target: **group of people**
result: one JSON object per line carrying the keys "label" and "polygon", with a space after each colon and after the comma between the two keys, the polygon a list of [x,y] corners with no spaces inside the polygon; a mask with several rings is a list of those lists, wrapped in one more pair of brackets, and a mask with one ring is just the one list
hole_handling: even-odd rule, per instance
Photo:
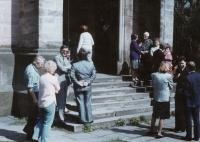
{"label": "group of people", "polygon": [[171,74],[173,74],[172,65],[173,58],[170,50],[171,48],[171,46],[167,43],[160,42],[160,39],[155,37],[154,42],[150,39],[149,38],[149,33],[147,32],[145,32],[143,37],[143,41],[139,43],[137,42],[138,38],[138,36],[137,34],[133,34],[131,35],[130,52],[130,62],[132,78],[132,81],[136,83],[137,82],[139,81],[138,76],[138,71],[139,69],[140,73],[139,75],[141,80],[147,80],[151,78],[151,73],[156,72],[158,71],[160,64],[163,61],[167,61],[169,69],[167,72]]}
{"label": "group of people", "polygon": [[[92,46],[95,45],[91,35],[87,32],[88,28],[86,25],[82,25],[81,28],[83,32],[80,36],[80,38],[77,50],[77,54],[78,62],[71,64],[70,59],[70,50],[68,46],[64,45],[60,46],[60,53],[51,60],[45,61],[45,58],[39,55],[34,58],[32,63],[25,68],[24,79],[28,93],[31,97],[33,104],[29,111],[29,114],[27,123],[23,130],[23,131],[27,133],[27,140],[37,141],[41,138],[41,142],[47,142],[50,130],[54,119],[56,108],[57,106],[58,112],[58,117],[60,122],[65,126],[65,113],[70,112],[66,108],[66,99],[69,94],[69,86],[72,81],[73,87],[79,115],[79,121],[76,123],[82,124],[89,123],[93,123],[93,119],[91,105],[91,85],[96,76],[96,71],[94,65],[92,61]],[[45,73],[40,77],[37,69],[44,68]]]}

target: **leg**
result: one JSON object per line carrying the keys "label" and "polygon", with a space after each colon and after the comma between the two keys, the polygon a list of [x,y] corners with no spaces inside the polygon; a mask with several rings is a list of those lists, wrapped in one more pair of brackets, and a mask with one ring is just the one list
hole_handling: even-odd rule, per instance
{"label": "leg", "polygon": [[192,124],[191,115],[192,117],[191,110],[193,108],[187,107],[186,112],[186,119],[185,117],[186,121],[186,138],[188,139],[192,139]]}
{"label": "leg", "polygon": [[44,115],[44,109],[42,108],[40,108],[40,117],[39,122],[38,120],[36,127],[35,125],[34,133],[32,137],[32,139],[37,140],[39,140],[40,136],[41,138],[41,133],[43,128],[41,127],[43,127]]}
{"label": "leg", "polygon": [[87,52],[87,60],[90,62],[92,62],[92,50],[89,50],[89,52]]}
{"label": "leg", "polygon": [[41,142],[47,142],[48,140],[50,130],[53,123],[53,121],[55,113],[55,105],[53,102],[51,105],[45,108],[44,109],[44,116],[43,123],[43,127],[41,135]]}
{"label": "leg", "polygon": [[156,117],[155,119],[152,115],[151,122],[150,132],[154,132],[153,131],[156,121]]}
{"label": "leg", "polygon": [[85,92],[84,97],[85,112],[87,121],[90,122],[94,121],[93,120],[92,112],[91,103],[91,91],[87,91],[89,92]]}
{"label": "leg", "polygon": [[159,122],[158,131],[158,135],[162,135],[161,136],[163,135],[161,133],[164,121],[164,119],[160,119]]}
{"label": "leg", "polygon": [[63,87],[62,87],[59,92],[56,96],[58,108],[58,116],[60,121],[63,122],[64,122],[65,119],[64,112],[66,104],[66,98],[67,86]]}
{"label": "leg", "polygon": [[135,74],[134,69],[131,69],[132,79],[134,82],[135,80]]}
{"label": "leg", "polygon": [[79,119],[80,123],[86,123],[87,121],[86,122],[85,112],[84,97],[84,96],[83,92],[75,92],[76,99],[79,115]]}
{"label": "leg", "polygon": [[199,131],[200,133],[199,128],[199,106],[192,108],[192,114],[194,125],[194,137],[195,139],[199,139]]}

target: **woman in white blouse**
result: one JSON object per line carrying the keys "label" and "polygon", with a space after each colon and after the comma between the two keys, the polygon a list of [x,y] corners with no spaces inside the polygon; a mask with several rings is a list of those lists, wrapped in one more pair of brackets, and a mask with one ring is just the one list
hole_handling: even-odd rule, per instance
{"label": "woman in white blouse", "polygon": [[87,61],[92,62],[92,46],[94,45],[94,41],[91,34],[88,32],[88,27],[87,25],[83,25],[80,27],[83,31],[83,33],[81,33],[78,46],[77,50],[77,54],[82,47],[86,52],[87,54]]}
{"label": "woman in white blouse", "polygon": [[56,102],[56,98],[55,94],[57,94],[60,89],[57,74],[54,75],[55,71],[57,68],[56,63],[50,60],[51,61],[47,61],[44,66],[45,70],[45,74],[42,75],[40,79],[40,84],[38,100],[38,106],[40,110],[40,118],[35,127],[33,137],[32,136],[33,141],[37,141],[40,137],[41,138],[41,142],[47,142],[47,141],[51,127],[52,124],[54,119]]}

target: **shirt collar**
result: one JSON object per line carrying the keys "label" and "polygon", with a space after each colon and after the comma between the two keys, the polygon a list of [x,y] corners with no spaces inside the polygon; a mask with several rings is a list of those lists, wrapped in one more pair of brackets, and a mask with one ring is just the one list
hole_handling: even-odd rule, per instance
{"label": "shirt collar", "polygon": [[34,66],[36,65],[32,64],[33,69],[37,72],[38,72],[38,69]]}

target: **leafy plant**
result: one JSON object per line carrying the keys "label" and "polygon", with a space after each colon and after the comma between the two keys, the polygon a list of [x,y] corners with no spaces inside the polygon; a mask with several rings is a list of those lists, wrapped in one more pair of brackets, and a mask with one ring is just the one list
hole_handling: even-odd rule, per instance
{"label": "leafy plant", "polygon": [[175,115],[175,111],[171,111],[171,114],[170,115],[174,117]]}
{"label": "leafy plant", "polygon": [[22,118],[19,119],[14,121],[15,122],[10,123],[10,125],[25,125],[27,122],[28,118],[26,117]]}
{"label": "leafy plant", "polygon": [[134,125],[138,125],[140,122],[141,121],[137,118],[132,118],[130,121],[131,124]]}
{"label": "leafy plant", "polygon": [[124,126],[125,124],[125,119],[120,118],[120,120],[119,118],[116,122],[116,126]]}
{"label": "leafy plant", "polygon": [[140,116],[140,121],[146,123],[146,124],[150,124],[145,117],[146,116]]}
{"label": "leafy plant", "polygon": [[105,127],[100,127],[100,129],[105,130],[109,130],[109,127],[107,126]]}
{"label": "leafy plant", "polygon": [[83,131],[87,133],[90,132],[94,131],[98,128],[96,127],[95,127],[91,124],[90,123],[86,123],[84,126],[83,130],[85,130]]}

